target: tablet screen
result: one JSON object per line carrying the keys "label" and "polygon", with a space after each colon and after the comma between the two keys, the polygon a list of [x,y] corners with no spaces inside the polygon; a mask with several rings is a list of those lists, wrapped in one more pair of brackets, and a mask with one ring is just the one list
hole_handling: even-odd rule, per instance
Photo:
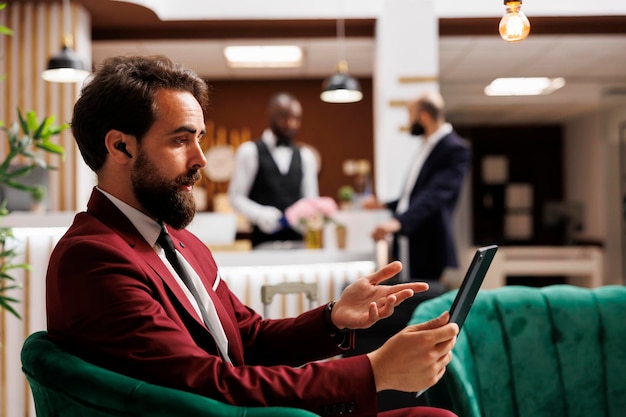
{"label": "tablet screen", "polygon": [[491,245],[477,249],[459,290],[454,300],[450,310],[450,322],[456,323],[461,328],[472,305],[497,250],[497,245]]}

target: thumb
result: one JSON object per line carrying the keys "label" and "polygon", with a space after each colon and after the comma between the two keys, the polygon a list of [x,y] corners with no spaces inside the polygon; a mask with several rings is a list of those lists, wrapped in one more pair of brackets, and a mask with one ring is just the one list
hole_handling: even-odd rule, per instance
{"label": "thumb", "polygon": [[416,330],[426,330],[435,329],[443,326],[449,322],[449,318],[450,316],[448,311],[444,311],[441,315],[426,322],[420,323],[416,325]]}

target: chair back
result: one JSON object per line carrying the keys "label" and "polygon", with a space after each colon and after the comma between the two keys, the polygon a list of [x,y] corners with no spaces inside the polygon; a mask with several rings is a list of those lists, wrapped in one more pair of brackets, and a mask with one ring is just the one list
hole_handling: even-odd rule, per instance
{"label": "chair back", "polygon": [[282,407],[247,407],[231,405],[192,393],[155,385],[116,373],[87,362],[69,353],[47,338],[45,330],[32,334],[26,339],[21,352],[22,368],[32,391],[37,417],[136,417],[140,416],[153,417],[178,417],[182,416],[207,417],[313,417],[317,415],[301,409]]}
{"label": "chair back", "polygon": [[[560,417],[582,416],[589,417],[623,417],[626,408],[626,327],[623,316],[626,306],[626,288],[622,286],[607,286],[590,289],[561,284],[540,288],[512,286],[480,291],[460,334],[453,352],[453,358],[442,380],[425,394],[428,404],[451,408],[461,417]],[[449,309],[456,293],[453,291],[418,305],[409,323],[426,321]]]}

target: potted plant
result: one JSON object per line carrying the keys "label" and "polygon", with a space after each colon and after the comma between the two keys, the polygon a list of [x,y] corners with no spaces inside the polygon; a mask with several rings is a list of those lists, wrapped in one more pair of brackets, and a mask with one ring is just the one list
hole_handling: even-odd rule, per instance
{"label": "potted plant", "polygon": [[[57,135],[69,125],[54,126],[54,117],[47,117],[40,124],[34,111],[28,112],[24,118],[19,108],[17,111],[19,123],[13,123],[6,128],[0,120],[0,128],[6,135],[8,142],[8,152],[0,166],[0,187],[4,188],[9,187],[29,193],[35,202],[41,202],[45,195],[45,189],[42,185],[34,186],[24,184],[21,180],[37,167],[41,167],[45,169],[57,169],[47,163],[43,157],[47,153],[53,153],[64,157],[64,148],[50,141],[51,137]],[[10,241],[14,238],[11,228],[2,226],[2,221],[9,213],[7,206],[7,201],[0,201],[0,306],[19,318],[19,314],[11,305],[20,301],[6,294],[12,290],[21,287],[11,274],[14,269],[29,269],[29,264],[13,262],[18,254],[15,249],[10,246]],[[4,25],[0,25],[0,34],[7,35],[12,35],[13,31]],[[0,11],[6,7],[6,3],[0,3]],[[4,79],[4,75],[0,75],[0,81]],[[16,167],[15,161],[19,163]]]}
{"label": "potted plant", "polygon": [[[18,115],[19,123],[13,123],[7,128],[0,121],[0,128],[6,135],[8,142],[8,153],[0,165],[0,186],[13,188],[25,192],[30,193],[35,201],[42,201],[46,189],[41,185],[28,185],[20,181],[38,166],[48,170],[57,168],[47,163],[43,156],[48,153],[57,154],[64,158],[64,149],[49,139],[58,134],[69,125],[54,126],[54,116],[48,117],[39,123],[35,112],[30,111],[24,117],[18,108]],[[19,288],[19,284],[11,274],[12,270],[19,269],[28,269],[30,265],[22,263],[14,263],[14,259],[18,254],[15,249],[10,246],[10,241],[14,238],[11,228],[2,226],[2,220],[9,213],[6,200],[0,203],[0,307],[5,309],[19,318],[18,312],[11,305],[20,301],[6,294],[8,291]],[[19,160],[19,166],[14,165]]]}
{"label": "potted plant", "polygon": [[353,187],[349,185],[344,185],[339,188],[338,193],[339,207],[343,210],[347,210],[352,208],[355,194],[355,191]]}

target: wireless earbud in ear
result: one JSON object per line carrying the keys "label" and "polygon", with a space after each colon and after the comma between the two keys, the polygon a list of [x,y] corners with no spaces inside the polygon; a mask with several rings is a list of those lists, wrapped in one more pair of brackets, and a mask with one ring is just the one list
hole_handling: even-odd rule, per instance
{"label": "wireless earbud in ear", "polygon": [[124,142],[120,142],[115,145],[115,148],[123,153],[130,158],[132,158],[132,156],[128,151],[126,148],[126,144]]}

